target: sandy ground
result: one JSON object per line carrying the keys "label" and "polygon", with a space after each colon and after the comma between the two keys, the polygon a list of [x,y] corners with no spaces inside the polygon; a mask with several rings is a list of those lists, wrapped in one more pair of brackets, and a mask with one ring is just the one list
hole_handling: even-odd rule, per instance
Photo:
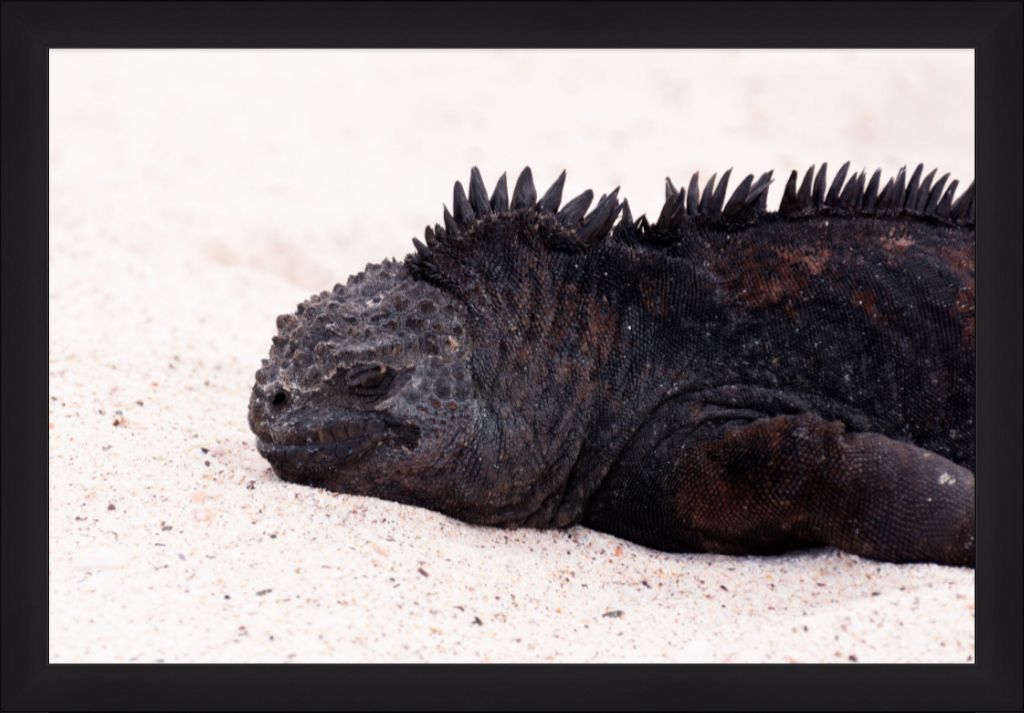
{"label": "sandy ground", "polygon": [[567,193],[620,186],[636,212],[657,213],[666,174],[684,183],[690,172],[777,170],[770,205],[777,204],[787,171],[825,160],[890,171],[920,160],[968,181],[973,177],[973,61],[970,52],[391,52],[57,51],[50,54],[50,660],[54,662],[510,661],[925,662],[974,660],[974,571],[936,566],[880,564],[826,549],[773,558],[665,554],[578,527],[565,531],[505,531],[472,527],[425,510],[278,482],[256,451],[245,421],[249,390],[279,314],[372,261],[408,253],[411,237],[439,218],[453,181],[478,164],[489,183],[530,163],[540,184],[569,168]]}

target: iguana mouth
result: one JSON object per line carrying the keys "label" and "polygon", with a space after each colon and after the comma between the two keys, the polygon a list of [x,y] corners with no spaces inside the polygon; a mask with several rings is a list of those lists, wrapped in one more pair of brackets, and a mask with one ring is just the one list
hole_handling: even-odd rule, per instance
{"label": "iguana mouth", "polygon": [[266,432],[258,433],[257,448],[263,456],[280,461],[290,461],[312,456],[329,456],[336,462],[348,462],[370,453],[384,443],[411,448],[415,446],[419,437],[419,427],[379,416],[359,417],[349,417],[331,420],[309,430],[270,434]]}

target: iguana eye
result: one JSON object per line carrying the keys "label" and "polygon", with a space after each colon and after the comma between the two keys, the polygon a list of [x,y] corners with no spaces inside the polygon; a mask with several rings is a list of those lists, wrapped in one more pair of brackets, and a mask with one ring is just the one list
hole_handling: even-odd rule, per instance
{"label": "iguana eye", "polygon": [[377,395],[386,390],[394,376],[394,371],[386,366],[377,364],[366,364],[353,367],[346,373],[346,384],[351,392],[363,396]]}

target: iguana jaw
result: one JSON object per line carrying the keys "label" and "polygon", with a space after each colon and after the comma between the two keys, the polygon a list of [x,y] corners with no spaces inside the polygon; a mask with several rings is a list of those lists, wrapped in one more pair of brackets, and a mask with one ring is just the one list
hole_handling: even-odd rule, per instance
{"label": "iguana jaw", "polygon": [[420,428],[412,424],[403,423],[383,413],[349,414],[326,421],[313,428],[281,427],[257,433],[257,449],[271,464],[277,474],[284,479],[295,482],[312,483],[322,482],[327,474],[337,475],[349,466],[366,461],[381,448],[390,448],[407,452],[415,449],[420,437]]}

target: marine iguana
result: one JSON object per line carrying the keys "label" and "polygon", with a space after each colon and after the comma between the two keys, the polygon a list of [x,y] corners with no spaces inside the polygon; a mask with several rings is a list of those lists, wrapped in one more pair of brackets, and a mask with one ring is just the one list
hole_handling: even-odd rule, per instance
{"label": "marine iguana", "polygon": [[729,172],[700,186],[697,174],[680,190],[666,180],[666,201],[656,222],[634,218],[615,188],[586,213],[594,194],[590,190],[562,205],[565,171],[539,199],[529,167],[521,173],[510,196],[504,174],[489,195],[475,167],[467,190],[455,182],[453,205],[402,262],[388,259],[299,304],[296,313],[279,316],[270,354],[257,373],[248,413],[259,451],[283,480],[430,508],[470,523],[508,527],[556,528],[580,524],[662,550],[762,555],[827,544],[868,558],[974,566],[974,374],[974,183],[955,200],[957,181],[901,170],[880,189],[881,173],[848,175],[848,162],[829,184],[826,165],[789,176],[778,212],[765,209],[772,172],[745,178],[726,201]]}

